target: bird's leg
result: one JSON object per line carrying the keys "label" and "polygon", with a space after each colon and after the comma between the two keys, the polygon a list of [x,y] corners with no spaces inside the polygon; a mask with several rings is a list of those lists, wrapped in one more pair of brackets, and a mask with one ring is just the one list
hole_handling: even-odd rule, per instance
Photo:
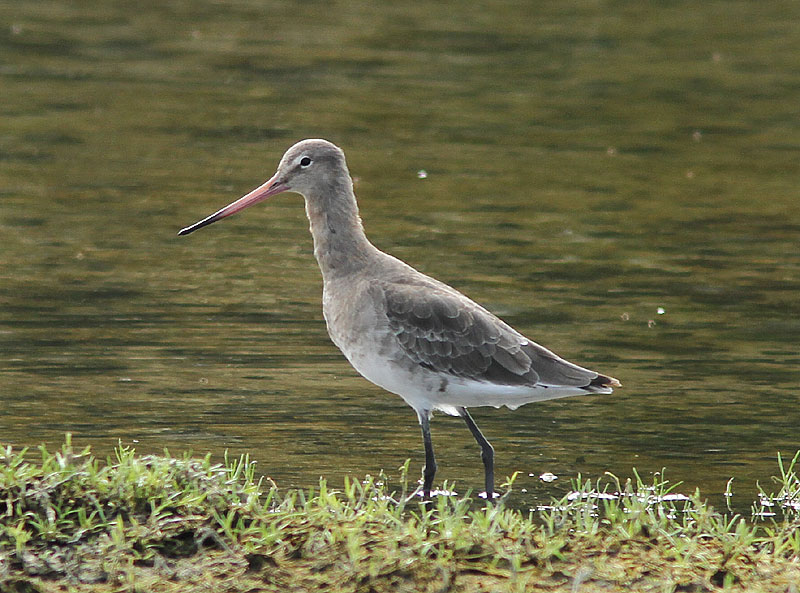
{"label": "bird's leg", "polygon": [[466,408],[460,406],[457,410],[481,448],[481,456],[485,470],[485,484],[487,500],[492,500],[494,496],[494,450],[492,446],[479,429]]}
{"label": "bird's leg", "polygon": [[419,421],[421,426],[425,452],[425,465],[423,469],[423,496],[429,499],[435,474],[437,469],[430,431],[430,413],[427,409],[418,412]]}

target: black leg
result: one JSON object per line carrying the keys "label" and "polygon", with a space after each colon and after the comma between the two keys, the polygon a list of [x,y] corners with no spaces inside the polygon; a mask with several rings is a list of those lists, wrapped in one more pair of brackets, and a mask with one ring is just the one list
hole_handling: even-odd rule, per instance
{"label": "black leg", "polygon": [[418,413],[419,421],[421,426],[425,452],[425,465],[423,469],[423,494],[426,498],[430,498],[430,494],[435,474],[437,469],[430,431],[429,412],[425,410]]}
{"label": "black leg", "polygon": [[487,500],[492,500],[494,495],[494,450],[492,446],[481,432],[468,412],[464,407],[457,408],[459,415],[463,418],[469,429],[481,448],[481,456],[485,470],[485,484]]}

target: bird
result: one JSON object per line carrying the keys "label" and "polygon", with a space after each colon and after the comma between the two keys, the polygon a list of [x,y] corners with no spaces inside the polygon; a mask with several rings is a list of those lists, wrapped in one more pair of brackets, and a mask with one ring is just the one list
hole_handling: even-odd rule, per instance
{"label": "bird", "polygon": [[507,407],[513,410],[528,403],[584,394],[608,394],[621,385],[618,380],[572,363],[533,341],[454,288],[423,273],[374,246],[365,234],[343,149],[324,139],[305,139],[291,146],[284,154],[274,175],[254,190],[198,222],[180,230],[178,235],[186,235],[278,194],[290,191],[302,195],[313,241],[313,251],[323,278],[322,306],[329,337],[359,374],[378,386],[401,397],[416,412],[423,438],[425,464],[422,470],[422,497],[430,499],[437,467],[430,429],[431,414],[437,411],[462,418],[481,450],[486,499],[494,499],[494,450],[467,410],[479,406]]}

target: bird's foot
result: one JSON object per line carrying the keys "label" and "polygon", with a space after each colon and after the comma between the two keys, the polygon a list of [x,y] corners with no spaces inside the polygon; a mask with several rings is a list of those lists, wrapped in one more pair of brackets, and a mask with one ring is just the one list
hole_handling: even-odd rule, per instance
{"label": "bird's foot", "polygon": [[457,496],[458,493],[456,491],[441,489],[437,489],[426,492],[421,489],[415,491],[412,495],[412,497],[416,496],[422,498],[426,500],[431,500],[437,497],[442,496]]}

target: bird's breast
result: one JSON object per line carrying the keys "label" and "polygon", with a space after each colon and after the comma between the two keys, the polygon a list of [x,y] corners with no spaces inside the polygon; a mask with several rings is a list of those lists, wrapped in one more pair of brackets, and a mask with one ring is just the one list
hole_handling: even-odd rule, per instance
{"label": "bird's breast", "polygon": [[323,313],[329,335],[332,340],[348,359],[362,349],[373,347],[382,339],[383,327],[387,324],[381,321],[377,309],[368,292],[368,283],[357,279],[344,277],[325,282],[323,292]]}
{"label": "bird's breast", "polygon": [[402,386],[407,380],[406,375],[413,373],[415,365],[399,348],[395,334],[390,327],[384,310],[374,298],[375,292],[369,290],[371,282],[352,280],[326,282],[323,293],[323,312],[330,338],[357,371],[368,380],[390,391],[400,394],[408,389]]}

